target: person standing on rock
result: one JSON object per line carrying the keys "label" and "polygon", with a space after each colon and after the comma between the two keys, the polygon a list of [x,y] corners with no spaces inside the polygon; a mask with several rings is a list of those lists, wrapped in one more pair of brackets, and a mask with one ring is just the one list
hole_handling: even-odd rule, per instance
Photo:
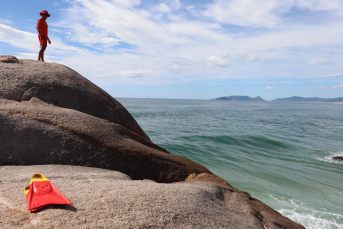
{"label": "person standing on rock", "polygon": [[51,42],[48,36],[48,25],[46,21],[47,18],[51,16],[50,15],[47,10],[43,10],[40,14],[42,18],[38,19],[37,24],[38,37],[39,39],[40,45],[40,49],[38,57],[38,61],[40,60],[44,62],[44,53],[47,46],[47,42],[49,42],[50,45],[51,43]]}

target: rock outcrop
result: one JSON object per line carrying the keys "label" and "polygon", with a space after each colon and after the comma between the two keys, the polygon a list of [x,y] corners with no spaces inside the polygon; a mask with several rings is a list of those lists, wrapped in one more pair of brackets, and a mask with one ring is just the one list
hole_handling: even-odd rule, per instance
{"label": "rock outcrop", "polygon": [[[297,229],[305,228],[284,217],[261,202],[253,198],[247,193],[236,190],[227,185],[219,178],[213,175],[206,175],[192,176],[185,182],[166,184],[157,183],[150,180],[133,181],[127,175],[114,171],[74,166],[50,165],[43,165],[39,166],[6,166],[0,167],[0,228],[7,228],[201,228],[266,229],[278,229],[282,228]],[[29,184],[30,176],[35,173],[41,173],[51,180],[58,189],[69,199],[73,202],[73,206],[52,206],[31,215],[26,209],[26,200],[22,188]]]}
{"label": "rock outcrop", "polygon": [[120,125],[133,132],[147,139],[149,139],[128,111],[116,100],[107,93],[73,70],[60,64],[54,63],[45,63],[33,60],[19,60],[13,56],[0,56],[0,98],[18,101],[29,101],[33,96],[47,103],[60,107],[73,109],[96,117],[101,118]]}
{"label": "rock outcrop", "polygon": [[62,65],[54,63],[50,64],[31,60],[18,60],[14,57],[8,57],[0,59],[0,165],[68,164],[103,168],[119,171],[128,175],[133,179],[149,179],[159,182],[172,182],[184,180],[190,173],[211,173],[208,169],[183,157],[170,154],[164,149],[154,144],[147,136],[127,110],[118,102],[102,90],[74,71]]}
{"label": "rock outcrop", "polygon": [[[248,193],[240,191],[221,178],[214,175],[205,167],[183,157],[174,155],[152,142],[125,108],[108,94],[74,71],[62,65],[54,63],[46,63],[30,60],[19,60],[12,56],[0,56],[0,218],[0,228],[29,228],[36,227],[81,228],[220,228],[296,228],[305,228],[283,216],[260,201],[251,197]],[[73,202],[73,206],[52,206],[33,214],[27,212],[23,188],[29,184],[30,176],[36,173],[42,173],[54,183],[64,195]]]}
{"label": "rock outcrop", "polygon": [[338,161],[343,161],[343,156],[335,156],[331,159]]}

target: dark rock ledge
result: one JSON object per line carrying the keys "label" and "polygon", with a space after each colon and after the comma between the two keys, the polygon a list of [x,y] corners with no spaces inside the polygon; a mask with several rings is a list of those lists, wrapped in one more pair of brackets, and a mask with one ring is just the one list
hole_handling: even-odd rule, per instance
{"label": "dark rock ledge", "polygon": [[[234,188],[224,180],[214,175],[206,168],[183,157],[173,155],[152,142],[125,108],[117,101],[101,89],[68,67],[54,63],[44,63],[32,60],[19,60],[12,56],[0,56],[0,217],[0,228],[11,228],[54,227],[63,228],[81,227],[124,228],[242,228],[305,228],[283,216],[247,193]],[[30,176],[35,173],[42,173],[47,177],[70,199],[74,202],[74,206],[53,206],[33,214],[27,212],[23,189],[29,182]]]}
{"label": "dark rock ledge", "polygon": [[338,161],[343,161],[343,156],[335,156],[331,159]]}

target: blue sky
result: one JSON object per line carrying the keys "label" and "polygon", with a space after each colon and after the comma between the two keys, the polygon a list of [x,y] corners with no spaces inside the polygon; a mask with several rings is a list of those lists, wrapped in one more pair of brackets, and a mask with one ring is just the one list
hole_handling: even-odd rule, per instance
{"label": "blue sky", "polygon": [[39,48],[36,26],[40,11],[47,9],[52,16],[47,20],[49,27],[49,36],[52,42],[45,52],[47,62],[57,62],[69,66],[108,92],[115,97],[148,98],[208,99],[229,95],[237,95],[260,96],[267,100],[294,95],[308,97],[316,96],[327,98],[343,97],[343,0],[337,0],[164,0],[29,0],[13,0],[0,2],[0,55],[14,55],[19,58],[36,59]]}

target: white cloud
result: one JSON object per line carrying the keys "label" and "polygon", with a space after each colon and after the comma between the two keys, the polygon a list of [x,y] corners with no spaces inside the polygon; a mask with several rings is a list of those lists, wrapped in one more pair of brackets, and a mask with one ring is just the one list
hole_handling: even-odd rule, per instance
{"label": "white cloud", "polygon": [[126,78],[141,78],[148,75],[156,75],[156,72],[152,70],[131,70],[127,71],[115,72],[115,73],[111,75],[118,75],[122,76]]}
{"label": "white cloud", "polygon": [[334,65],[334,68],[343,68],[343,64],[337,64],[339,65]]}
{"label": "white cloud", "polygon": [[[149,19],[150,14],[144,11],[131,8],[140,2],[138,1],[115,0],[110,2],[102,0],[95,1],[85,0],[75,0],[76,3],[70,8],[66,10],[68,16],[66,21],[61,21],[57,24],[55,26],[68,29],[70,34],[71,34],[70,39],[86,44],[93,44],[100,40],[99,37],[111,37],[117,39],[121,42],[147,47],[145,45],[149,44],[153,46],[160,44],[173,42],[178,43],[182,43],[182,39],[178,39],[178,37],[170,35],[166,28]],[[78,12],[78,14],[73,14],[73,12]]]}
{"label": "white cloud", "polygon": [[[39,47],[38,35],[31,33],[19,30],[6,25],[0,24],[0,42],[4,42],[27,51],[32,51],[30,52],[38,53]],[[88,50],[72,46],[67,45],[60,41],[60,39],[54,37],[50,37],[51,42],[52,40],[52,45],[48,45],[49,55],[73,55],[71,54],[77,55],[84,54],[90,52]]]}
{"label": "white cloud", "polygon": [[[73,0],[60,18],[64,20],[49,24],[49,33],[52,37],[53,45],[48,47],[47,54],[61,62],[102,84],[125,83],[130,77],[145,79],[147,84],[186,82],[214,79],[239,79],[264,78],[268,74],[270,78],[293,78],[296,72],[306,72],[304,78],[328,77],[342,75],[340,70],[328,75],[324,68],[314,68],[310,66],[304,66],[303,61],[324,54],[318,54],[316,50],[338,50],[343,44],[343,19],[337,18],[308,25],[307,21],[298,20],[296,24],[285,24],[282,15],[295,7],[313,11],[325,10],[323,5],[304,5],[306,1],[294,0],[280,1],[272,0],[260,1],[219,0],[207,5],[184,6],[177,0],[163,0],[148,8],[141,1],[133,0]],[[0,24],[0,41],[33,53],[37,53],[39,47],[37,34],[21,31],[6,25]],[[77,42],[75,46],[68,46],[55,36],[62,35],[70,41]],[[333,63],[343,63],[339,54],[330,57]],[[222,68],[230,65],[230,60],[239,60],[228,71]],[[242,25],[246,27],[231,27],[226,24]],[[325,64],[316,59],[311,61],[315,64]],[[256,61],[253,65],[244,63]],[[260,26],[270,27],[260,30]],[[89,46],[85,49],[76,46]],[[264,61],[257,62],[262,56]],[[318,0],[308,2],[324,2]],[[203,68],[199,63],[203,64],[207,69]],[[311,49],[311,53],[304,51]],[[155,16],[160,14],[166,17]],[[270,65],[264,64],[267,60]],[[297,4],[303,1],[303,5]]]}
{"label": "white cloud", "polygon": [[181,0],[162,0],[162,2],[168,5],[171,9],[175,10],[180,9],[180,8],[182,5],[180,1]]}
{"label": "white cloud", "polygon": [[328,90],[329,88],[325,86],[319,86],[320,89],[324,90]]}
{"label": "white cloud", "polygon": [[331,1],[323,0],[297,0],[296,2],[296,6],[300,8],[304,8],[313,11],[318,11],[331,10],[338,11],[343,10],[343,2],[340,0],[329,0]]}
{"label": "white cloud", "polygon": [[38,50],[39,46],[38,36],[34,34],[22,31],[3,24],[0,24],[0,41],[8,43],[16,47],[18,47],[27,50],[34,51]]}
{"label": "white cloud", "polygon": [[259,55],[255,53],[250,53],[242,55],[236,54],[229,54],[227,57],[232,59],[241,61],[250,62],[258,61],[259,59]]}
{"label": "white cloud", "polygon": [[297,77],[299,78],[325,78],[338,76],[342,76],[343,74],[343,72],[340,72],[336,73],[326,74],[320,75],[316,75],[302,76]]}
{"label": "white cloud", "polygon": [[185,17],[183,15],[179,14],[174,14],[171,12],[178,10],[181,6],[182,5],[179,0],[162,0],[159,4],[152,7],[152,10],[155,11],[160,12],[160,13],[152,15],[155,18],[159,20],[164,14],[168,15],[168,18],[173,21],[180,21],[185,19]]}
{"label": "white cloud", "polygon": [[[110,37],[122,42],[136,45],[140,47],[140,51],[151,54],[156,54],[156,50],[160,50],[164,53],[169,53],[169,56],[182,54],[187,56],[195,61],[200,58],[203,59],[212,54],[214,50],[222,56],[226,56],[225,49],[229,48],[239,50],[246,50],[248,54],[240,59],[246,61],[257,61],[259,57],[255,52],[261,50],[266,50],[290,47],[301,47],[321,44],[340,43],[343,35],[343,29],[339,22],[323,26],[291,26],[286,29],[281,28],[276,31],[271,31],[252,36],[246,36],[244,33],[234,37],[224,31],[221,23],[208,23],[203,20],[194,21],[186,20],[178,15],[170,15],[170,17],[176,16],[173,23],[159,23],[152,20],[149,12],[126,7],[105,1],[101,0],[96,1],[84,0],[76,0],[80,3],[69,9],[68,12],[81,12],[78,14],[74,14],[63,23],[58,23],[63,28],[67,28],[72,35],[71,39],[90,45],[103,43],[102,39],[97,39],[97,34],[101,37]],[[182,48],[175,49],[174,45],[182,45]],[[176,0],[176,8],[181,6]],[[163,4],[168,5],[166,0]],[[331,34],[329,37],[325,34]],[[200,51],[204,52],[199,55]]]}
{"label": "white cloud", "polygon": [[233,0],[229,1],[223,0],[215,0],[214,3],[207,5],[207,9],[202,12],[204,16],[208,17],[216,21],[221,23],[238,25],[243,26],[262,26],[271,27],[277,24],[279,21],[278,13],[282,13],[285,12],[292,7],[292,3],[290,1],[268,0],[269,1],[261,0]]}
{"label": "white cloud", "polygon": [[323,65],[327,65],[331,64],[331,60],[324,58],[320,58],[316,59],[313,59],[308,61],[308,64],[313,65],[319,65],[319,66]]}
{"label": "white cloud", "polygon": [[173,21],[186,21],[185,16],[180,14],[168,14],[168,18]]}
{"label": "white cloud", "polygon": [[118,45],[120,40],[116,38],[112,37],[108,34],[104,33],[90,32],[86,26],[80,24],[76,24],[74,28],[75,28],[74,33],[70,33],[65,37],[69,40],[74,42],[78,42],[84,45],[88,46],[92,46],[95,44],[100,44],[106,47],[108,47]]}
{"label": "white cloud", "polygon": [[201,11],[203,15],[221,23],[244,26],[273,27],[284,22],[283,14],[287,13],[293,9],[309,10],[314,12],[319,11],[329,10],[339,15],[343,15],[343,1],[339,0],[288,0],[286,1],[274,0],[214,0],[214,3],[208,4],[205,11]]}
{"label": "white cloud", "polygon": [[[119,6],[130,8],[134,8],[133,7],[141,4],[141,0],[111,0],[113,3]],[[87,3],[91,1],[88,0],[74,0],[77,2],[83,2],[87,4]]]}
{"label": "white cloud", "polygon": [[251,54],[248,54],[244,56],[244,60],[249,62],[258,61],[259,59],[259,58],[258,54],[254,53],[249,53]]}
{"label": "white cloud", "polygon": [[160,3],[160,4],[154,7],[153,10],[165,13],[167,13],[171,12],[171,10],[166,4],[162,3]]}
{"label": "white cloud", "polygon": [[7,19],[1,19],[0,17],[0,24],[7,24],[5,25],[13,24],[13,22],[11,20]]}
{"label": "white cloud", "polygon": [[268,90],[272,90],[273,88],[269,86],[267,86],[266,89]]}
{"label": "white cloud", "polygon": [[180,68],[180,66],[176,64],[174,66],[173,64],[171,68],[175,70],[181,69]]}
{"label": "white cloud", "polygon": [[226,67],[230,65],[230,62],[222,58],[215,56],[211,56],[207,58],[203,61],[203,64],[206,65],[204,66],[208,68],[221,67]]}
{"label": "white cloud", "polygon": [[334,89],[343,88],[343,84],[338,84],[340,85],[333,86]]}

